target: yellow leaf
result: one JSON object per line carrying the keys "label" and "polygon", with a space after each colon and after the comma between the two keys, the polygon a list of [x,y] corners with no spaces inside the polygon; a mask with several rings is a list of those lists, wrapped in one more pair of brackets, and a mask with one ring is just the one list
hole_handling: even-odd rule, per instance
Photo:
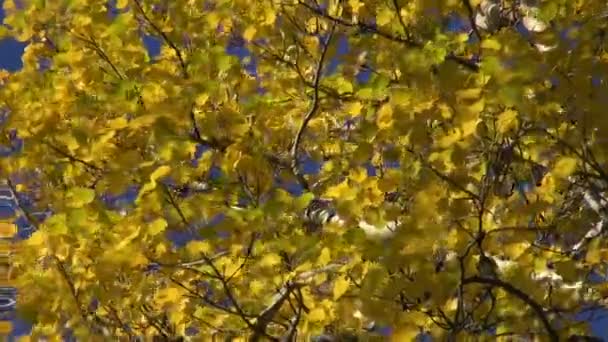
{"label": "yellow leaf", "polygon": [[258,295],[258,294],[262,293],[265,288],[265,284],[261,281],[258,279],[253,279],[249,284],[249,291],[252,296]]}
{"label": "yellow leaf", "polygon": [[268,253],[264,255],[260,261],[260,266],[262,267],[266,267],[271,268],[281,263],[282,259],[281,260],[281,256],[276,253]]}
{"label": "yellow leaf", "polygon": [[318,307],[313,309],[308,313],[308,320],[311,322],[320,322],[325,320],[326,316],[325,310],[322,308]]}
{"label": "yellow leaf", "polygon": [[507,245],[503,247],[503,253],[507,256],[512,259],[516,259],[524,253],[526,252],[530,245],[528,242],[517,242],[519,243],[515,243],[507,244]]}
{"label": "yellow leaf", "polygon": [[73,136],[69,134],[64,134],[56,136],[56,140],[64,144],[69,151],[73,152],[79,148],[79,143],[74,136]]}
{"label": "yellow leaf", "polygon": [[553,175],[559,178],[566,178],[572,174],[576,170],[577,164],[577,159],[570,157],[560,157],[556,163],[552,171]]}
{"label": "yellow leaf", "polygon": [[467,89],[461,90],[456,92],[456,96],[458,100],[465,100],[478,99],[480,96],[481,92],[481,88],[470,88],[472,89]]}
{"label": "yellow leaf", "polygon": [[168,95],[164,88],[160,84],[154,83],[149,83],[144,86],[141,92],[142,100],[143,98],[144,103],[149,104],[154,104],[162,102],[167,99]]}
{"label": "yellow leaf", "polygon": [[140,192],[137,200],[136,203],[140,202],[142,197],[147,193],[156,188],[157,183],[155,182],[160,178],[166,176],[171,171],[171,167],[164,165],[166,166],[161,166],[156,169],[150,176],[150,182],[146,183],[142,188]]}
{"label": "yellow leaf", "polygon": [[460,110],[464,116],[477,116],[484,110],[485,106],[485,101],[483,97],[477,101],[470,105],[460,107]]}
{"label": "yellow leaf", "polygon": [[249,41],[253,40],[254,37],[257,30],[255,27],[256,26],[251,25],[244,31],[243,36],[244,39],[249,42]]}
{"label": "yellow leaf", "polygon": [[419,328],[413,325],[405,325],[396,329],[391,336],[391,341],[399,342],[410,341],[415,341],[420,332]]}
{"label": "yellow leaf", "polygon": [[338,198],[346,201],[355,199],[357,195],[357,191],[350,186],[349,185],[347,179],[339,184],[328,188],[325,193],[325,197],[332,198]]}
{"label": "yellow leaf", "polygon": [[601,250],[597,248],[594,248],[586,252],[585,258],[586,262],[593,265],[597,264],[601,261],[601,257],[602,255]]}
{"label": "yellow leaf", "polygon": [[500,50],[501,48],[501,44],[495,39],[484,39],[481,44],[482,48],[493,50]]}
{"label": "yellow leaf", "polygon": [[333,291],[333,299],[336,300],[342,296],[348,289],[350,285],[350,281],[345,278],[347,277],[341,276],[335,281]]}
{"label": "yellow leaf", "polygon": [[129,0],[117,0],[116,4],[116,8],[119,9],[125,9],[123,8],[127,7]]}
{"label": "yellow leaf", "polygon": [[170,166],[161,166],[158,168],[151,174],[150,179],[155,181],[156,180],[166,175],[170,172],[171,168]]}
{"label": "yellow leaf", "polygon": [[123,117],[119,117],[108,121],[107,127],[115,130],[124,128],[128,126],[128,121]]}
{"label": "yellow leaf", "polygon": [[127,236],[121,239],[119,243],[113,248],[116,250],[120,250],[124,248],[125,247],[138,236],[140,232],[140,228],[136,228]]}
{"label": "yellow leaf", "polygon": [[353,180],[353,181],[357,183],[361,183],[367,179],[368,177],[367,170],[361,166],[350,171],[349,178]]}
{"label": "yellow leaf", "polygon": [[276,12],[275,8],[272,7],[274,6],[265,6],[264,9],[264,20],[263,25],[269,26],[274,25],[274,24],[276,20]]}
{"label": "yellow leaf", "polygon": [[366,4],[364,2],[357,0],[348,0],[348,3],[352,10],[353,14],[358,14],[361,7],[362,7]]}
{"label": "yellow leaf", "polygon": [[75,208],[79,208],[93,201],[95,197],[95,191],[91,189],[81,187],[77,187],[69,190],[66,195],[66,200],[67,200],[66,204],[70,207]]}
{"label": "yellow leaf", "polygon": [[513,110],[507,110],[498,115],[496,126],[499,133],[506,133],[518,125],[518,118],[517,120],[518,113]]}
{"label": "yellow leaf", "polygon": [[174,303],[178,301],[181,294],[180,290],[174,287],[168,287],[158,291],[156,298],[157,303],[161,306],[168,304]]}
{"label": "yellow leaf", "polygon": [[26,241],[26,244],[30,246],[40,246],[44,244],[46,240],[46,235],[43,231],[37,230],[39,231],[35,231]]}
{"label": "yellow leaf", "polygon": [[167,226],[167,222],[163,218],[159,218],[149,224],[148,229],[148,233],[153,236],[159,234],[165,230]]}
{"label": "yellow leaf", "polygon": [[467,122],[462,123],[461,127],[462,129],[462,138],[467,137],[474,133],[476,131],[479,120],[475,117],[474,119],[466,121]]}
{"label": "yellow leaf", "polygon": [[193,257],[197,257],[201,255],[202,254],[206,254],[212,251],[212,248],[209,242],[207,241],[194,240],[187,243],[186,247],[185,247],[188,254]]}
{"label": "yellow leaf", "polygon": [[347,105],[346,108],[347,113],[353,116],[357,116],[361,114],[361,109],[362,111],[363,105],[362,106],[361,102],[352,102]]}
{"label": "yellow leaf", "polygon": [[331,260],[331,253],[329,249],[330,248],[324,247],[321,252],[319,257],[317,261],[318,265],[319,265],[323,266],[328,264]]}
{"label": "yellow leaf", "polygon": [[385,104],[379,109],[377,119],[377,125],[379,129],[385,129],[390,128],[393,124],[393,109],[391,105],[387,103],[388,104]]}
{"label": "yellow leaf", "polygon": [[195,100],[197,106],[202,106],[206,103],[209,98],[209,95],[205,93],[202,93],[197,96]]}
{"label": "yellow leaf", "polygon": [[376,16],[376,24],[379,26],[383,26],[389,24],[392,20],[395,14],[393,9],[392,9],[387,6],[379,6]]}
{"label": "yellow leaf", "polygon": [[133,267],[147,265],[149,262],[148,258],[140,251],[138,251],[130,255],[129,265]]}

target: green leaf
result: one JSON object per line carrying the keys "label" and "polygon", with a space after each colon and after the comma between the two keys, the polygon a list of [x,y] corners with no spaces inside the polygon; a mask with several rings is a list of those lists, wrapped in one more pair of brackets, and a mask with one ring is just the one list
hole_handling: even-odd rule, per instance
{"label": "green leaf", "polygon": [[570,157],[560,157],[557,161],[551,173],[560,178],[566,178],[572,174],[573,174],[577,167],[578,162],[576,158]]}
{"label": "green leaf", "polygon": [[295,206],[296,210],[302,210],[308,206],[311,201],[316,197],[313,193],[307,192],[298,197],[295,201]]}
{"label": "green leaf", "polygon": [[167,227],[168,224],[167,224],[166,220],[162,219],[163,218],[158,218],[149,224],[148,229],[148,233],[153,236],[157,235],[163,232],[164,232]]}
{"label": "green leaf", "polygon": [[80,208],[92,202],[95,198],[95,191],[92,189],[81,187],[76,187],[69,190],[66,195],[66,205],[73,208]]}
{"label": "green leaf", "polygon": [[483,40],[481,46],[485,49],[496,50],[500,50],[501,48],[501,44],[495,39],[489,38],[487,38]]}

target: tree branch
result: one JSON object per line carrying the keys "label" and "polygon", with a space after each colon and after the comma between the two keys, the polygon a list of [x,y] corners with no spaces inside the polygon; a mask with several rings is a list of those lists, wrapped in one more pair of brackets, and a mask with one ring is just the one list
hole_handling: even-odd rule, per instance
{"label": "tree branch", "polygon": [[306,190],[310,190],[309,186],[299,169],[299,161],[298,159],[299,147],[303,134],[306,129],[308,124],[317,112],[319,105],[319,87],[325,59],[327,52],[335,31],[335,23],[330,30],[326,39],[322,44],[322,51],[317,65],[313,82],[313,90],[314,88],[312,103],[299,128],[292,144],[291,152],[292,162],[291,166],[293,171],[300,183]]}
{"label": "tree branch", "polygon": [[163,39],[175,52],[180,64],[182,71],[183,77],[188,80],[189,76],[186,64],[184,60],[181,52],[173,42],[169,38],[166,33],[161,30],[157,25],[153,23],[149,17],[148,17],[143,9],[139,0],[133,0],[136,6],[145,20]]}
{"label": "tree branch", "polygon": [[500,287],[508,293],[518,298],[525,303],[534,311],[541,321],[549,336],[550,341],[555,342],[559,342],[559,336],[557,332],[551,324],[542,306],[533,299],[519,289],[508,283],[496,278],[488,278],[476,276],[472,276],[464,279],[462,284],[471,284],[473,283],[490,285],[496,287]]}
{"label": "tree branch", "polygon": [[[374,26],[363,22],[359,22],[355,23],[347,21],[341,18],[334,17],[326,13],[320,8],[316,8],[300,0],[298,4],[304,7],[315,14],[340,25],[343,26],[357,29],[359,34],[367,34],[372,33],[391,41],[403,44],[408,47],[415,48],[423,48],[424,45],[413,40],[394,35],[390,33],[380,30]],[[448,53],[445,58],[446,60],[450,60],[474,72],[478,72],[480,67],[477,63],[468,59],[454,55],[453,53]]]}

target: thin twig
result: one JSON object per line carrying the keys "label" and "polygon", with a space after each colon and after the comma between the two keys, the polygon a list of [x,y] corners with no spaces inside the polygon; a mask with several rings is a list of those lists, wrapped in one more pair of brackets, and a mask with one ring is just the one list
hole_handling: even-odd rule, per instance
{"label": "thin twig", "polygon": [[311,105],[302,122],[297,132],[292,145],[291,152],[292,162],[291,166],[294,173],[304,188],[309,191],[310,190],[307,182],[299,169],[299,147],[303,134],[306,129],[308,124],[317,112],[319,105],[319,86],[320,82],[326,55],[335,31],[335,24],[330,30],[326,39],[322,44],[322,49],[320,57],[316,67],[315,75],[313,81],[313,97]]}
{"label": "thin twig", "polygon": [[[355,23],[336,17],[330,15],[320,8],[316,8],[302,1],[297,3],[315,14],[340,25],[343,26],[357,29],[360,34],[375,34],[388,40],[399,43],[411,48],[423,48],[424,45],[407,38],[405,38],[380,30],[374,26],[361,21]],[[473,61],[456,55],[452,53],[448,53],[445,58],[447,60],[451,60],[473,72],[478,72],[480,69],[479,65]]]}
{"label": "thin twig", "polygon": [[187,67],[181,52],[177,46],[176,46],[172,40],[170,40],[166,33],[161,30],[146,14],[143,8],[138,0],[133,0],[133,1],[145,20],[163,39],[175,52],[180,64],[184,78],[187,79],[189,78],[189,73],[188,75]]}
{"label": "thin twig", "polygon": [[534,311],[541,321],[550,338],[550,341],[555,342],[559,342],[559,336],[557,332],[551,324],[542,306],[522,291],[512,285],[497,278],[488,278],[477,276],[474,276],[464,279],[463,284],[471,284],[473,283],[490,285],[495,287],[499,287],[527,304]]}

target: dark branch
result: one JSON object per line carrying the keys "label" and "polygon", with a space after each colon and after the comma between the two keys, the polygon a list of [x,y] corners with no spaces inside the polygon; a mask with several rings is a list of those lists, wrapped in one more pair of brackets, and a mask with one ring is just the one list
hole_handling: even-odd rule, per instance
{"label": "dark branch", "polygon": [[486,278],[477,276],[474,276],[463,279],[463,284],[471,284],[473,283],[490,285],[495,287],[499,287],[524,302],[534,311],[541,321],[547,332],[551,342],[559,342],[559,336],[557,332],[551,324],[542,306],[533,299],[519,289],[508,283],[496,278]]}
{"label": "dark branch", "polygon": [[303,187],[307,190],[310,190],[309,186],[301,173],[299,169],[299,161],[298,159],[299,147],[303,134],[306,129],[308,124],[317,112],[319,105],[319,86],[326,55],[334,33],[335,24],[330,30],[325,42],[322,43],[323,45],[320,57],[316,67],[316,70],[313,82],[313,90],[314,88],[312,103],[299,128],[294,139],[291,150],[292,164],[291,166],[294,173]]}

